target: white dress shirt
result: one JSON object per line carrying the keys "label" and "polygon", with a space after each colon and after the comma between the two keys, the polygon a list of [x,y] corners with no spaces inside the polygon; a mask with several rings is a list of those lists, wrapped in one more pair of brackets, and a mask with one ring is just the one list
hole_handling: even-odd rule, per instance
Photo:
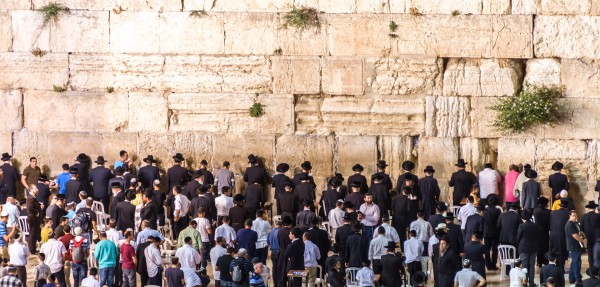
{"label": "white dress shirt", "polygon": [[178,210],[180,211],[178,217],[183,217],[187,214],[189,209],[190,203],[189,199],[184,195],[180,194],[179,193],[176,197],[175,195],[174,208],[173,215],[176,216],[176,211]]}
{"label": "white dress shirt", "polygon": [[[400,241],[399,236],[395,228],[390,225],[386,223],[381,223],[383,224],[379,227],[383,227],[385,230],[385,236],[388,240],[389,241],[398,242]],[[378,232],[374,232],[374,234],[373,238],[376,238],[378,234],[376,233]]]}
{"label": "white dress shirt", "polygon": [[225,194],[222,194],[216,198],[215,199],[215,204],[217,211],[217,215],[220,216],[225,216],[229,215],[229,210],[234,206],[233,199]]}
{"label": "white dress shirt", "polygon": [[237,236],[235,231],[232,227],[227,224],[223,223],[222,225],[216,228],[215,233],[215,238],[221,237],[225,238],[225,239],[227,243],[230,247],[234,247],[234,244],[231,242],[235,240]]}
{"label": "white dress shirt", "polygon": [[429,238],[434,234],[433,228],[429,222],[424,220],[425,219],[417,219],[410,224],[410,229],[408,230],[415,230],[417,234],[416,238],[422,241],[423,242],[428,242]]}
{"label": "white dress shirt", "polygon": [[462,206],[459,210],[458,214],[457,219],[461,221],[461,229],[465,229],[466,222],[468,217],[476,213],[477,213],[476,207],[472,203],[468,202],[465,206]]}
{"label": "white dress shirt", "polygon": [[328,218],[330,226],[330,227],[335,229],[339,228],[344,225],[343,224],[343,217],[345,213],[345,211],[340,208],[337,207],[329,211]]}
{"label": "white dress shirt", "polygon": [[213,273],[214,280],[220,280],[220,271],[215,271],[216,265],[218,258],[227,253],[227,248],[222,247],[221,245],[216,245],[218,246],[213,247],[210,252],[210,256]]}
{"label": "white dress shirt", "polygon": [[144,255],[146,260],[148,276],[153,277],[157,275],[159,266],[162,266],[162,258],[160,252],[157,247],[153,244],[150,244],[144,251]]}
{"label": "white dress shirt", "polygon": [[412,238],[404,242],[405,262],[406,264],[417,261],[420,261],[424,248],[423,242],[419,240],[416,238]]}
{"label": "white dress shirt", "polygon": [[56,273],[60,271],[63,267],[63,256],[67,251],[63,243],[53,238],[52,238],[42,245],[40,249],[40,253],[44,253],[46,257],[45,258],[44,263],[49,266],[52,273]]}
{"label": "white dress shirt", "polygon": [[379,208],[376,204],[372,203],[371,204],[365,203],[364,203],[360,206],[360,210],[364,215],[364,219],[360,222],[365,226],[376,226],[378,223],[380,217],[380,213]]}
{"label": "white dress shirt", "polygon": [[428,251],[429,257],[432,257],[433,253],[433,245],[437,244],[439,243],[439,239],[434,235],[433,235],[429,238],[428,245]]}
{"label": "white dress shirt", "polygon": [[113,244],[114,242],[116,246],[119,246],[119,241],[124,238],[123,237],[119,231],[114,228],[110,228],[107,232],[106,230],[107,238],[107,239],[113,241]]}
{"label": "white dress shirt", "polygon": [[501,182],[501,177],[499,173],[495,170],[490,168],[486,168],[479,173],[479,184],[480,198],[487,198],[488,195],[493,194],[498,194],[498,187]]}
{"label": "white dress shirt", "polygon": [[385,236],[386,235],[378,235],[375,239],[371,240],[370,245],[369,243],[368,259],[372,261],[376,259],[381,259],[381,256],[386,254],[387,247],[386,249],[386,247],[389,241]]}
{"label": "white dress shirt", "polygon": [[182,247],[178,248],[175,254],[175,257],[179,258],[179,261],[181,265],[181,268],[189,268],[196,269],[196,264],[199,264],[201,261],[201,257],[198,251],[188,244],[184,244]]}
{"label": "white dress shirt", "polygon": [[8,249],[8,253],[10,258],[10,264],[16,266],[23,266],[27,265],[27,258],[31,255],[29,250],[25,245],[18,242],[9,245]]}
{"label": "white dress shirt", "polygon": [[268,247],[267,246],[267,236],[271,229],[271,225],[266,221],[261,218],[256,218],[253,222],[251,229],[256,232],[257,232],[258,236],[257,235],[256,249]]}
{"label": "white dress shirt", "polygon": [[211,226],[210,221],[206,218],[204,217],[200,218],[198,217],[193,220],[197,222],[197,226],[196,228],[200,233],[202,242],[209,242],[209,237],[208,230]]}

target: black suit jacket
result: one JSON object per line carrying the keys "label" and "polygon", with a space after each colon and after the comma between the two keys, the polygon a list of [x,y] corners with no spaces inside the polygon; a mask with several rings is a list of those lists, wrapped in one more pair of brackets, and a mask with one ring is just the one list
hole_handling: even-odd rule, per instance
{"label": "black suit jacket", "polygon": [[296,187],[301,184],[301,180],[300,179],[303,175],[307,175],[308,177],[308,181],[313,190],[316,188],[316,184],[312,175],[308,175],[308,173],[302,172],[299,173],[294,175],[293,179],[292,180],[294,184]]}
{"label": "black suit jacket", "polygon": [[456,254],[463,253],[464,247],[464,242],[460,224],[459,226],[453,223],[449,223],[451,224],[447,224],[448,233],[447,234],[449,238],[449,245],[448,249],[450,250],[454,250]]}
{"label": "black suit jacket", "polygon": [[152,243],[148,241],[140,243],[137,247],[136,252],[136,256],[138,263],[136,267],[137,269],[137,273],[142,274],[148,274],[147,271],[147,266],[145,257],[144,252],[147,247]]}
{"label": "black suit jacket", "polygon": [[345,287],[344,274],[340,271],[333,269],[328,273],[327,278],[327,282],[330,287]]}
{"label": "black suit jacket", "polygon": [[550,217],[551,211],[545,208],[539,206],[534,209],[533,214],[535,221],[545,234],[546,238],[548,237],[548,233],[550,230]]}
{"label": "black suit jacket", "polygon": [[241,206],[236,205],[229,210],[229,214],[231,226],[236,232],[240,229],[244,228],[244,223],[246,219],[250,218],[250,214],[248,212],[245,208]]}
{"label": "black suit jacket", "polygon": [[277,174],[272,177],[272,187],[274,188],[275,192],[275,193],[274,197],[277,201],[279,194],[285,192],[285,188],[284,184],[290,181],[290,179],[287,175],[280,173]]}
{"label": "black suit jacket", "polygon": [[343,194],[335,189],[330,188],[323,192],[320,202],[319,202],[321,207],[320,209],[320,213],[319,215],[324,218],[327,218],[328,214],[331,210],[336,208],[336,204],[337,200],[342,199],[343,199]]}
{"label": "black suit jacket", "polygon": [[498,238],[499,236],[498,220],[501,212],[498,208],[490,206],[485,209],[483,216],[483,220],[484,238]]}
{"label": "black suit jacket", "polygon": [[65,184],[66,188],[66,201],[67,203],[74,202],[79,203],[80,199],[78,195],[81,190],[81,184],[77,180],[71,179]]}
{"label": "black suit jacket", "polygon": [[483,227],[484,229],[483,222],[483,217],[480,215],[476,213],[468,217],[465,224],[465,231],[464,242],[467,242],[471,241],[471,237],[475,232],[479,232],[483,233]]}
{"label": "black suit jacket", "polygon": [[153,181],[157,179],[160,179],[160,174],[158,168],[154,166],[150,165],[146,165],[146,166],[140,168],[138,172],[138,178],[143,188],[151,188],[153,185]]}
{"label": "black suit jacket", "polygon": [[135,211],[136,207],[128,201],[123,201],[116,204],[115,216],[114,218],[116,221],[116,229],[125,233],[126,229],[130,228],[134,229],[135,223]]}
{"label": "black suit jacket", "polygon": [[468,172],[463,169],[453,173],[449,182],[449,187],[454,187],[453,200],[453,205],[459,205],[461,200],[469,195],[471,191],[472,186],[477,182],[474,173]]}
{"label": "black suit jacket", "polygon": [[459,255],[453,250],[449,248],[446,251],[442,256],[440,256],[439,243],[433,246],[433,263],[436,267],[436,272],[446,274],[454,274],[461,270],[461,261]]}
{"label": "black suit jacket", "polygon": [[173,166],[167,170],[167,179],[168,193],[171,193],[172,191],[173,186],[178,185],[182,186],[182,187],[190,180],[186,169],[180,165],[175,165]]}
{"label": "black suit jacket", "polygon": [[317,260],[319,264],[323,267],[323,270],[326,270],[325,266],[325,262],[327,258],[327,255],[331,246],[331,242],[329,238],[328,232],[317,227],[311,227],[308,231],[312,237],[311,241],[319,248],[320,254],[321,259]]}
{"label": "black suit jacket", "polygon": [[381,216],[382,215],[387,214],[388,210],[390,210],[391,202],[391,198],[390,194],[385,185],[384,185],[380,183],[378,184],[373,184],[369,189],[369,193],[371,193],[373,197],[373,203],[376,204],[379,208]]}
{"label": "black suit jacket", "polygon": [[353,192],[351,193],[345,197],[344,201],[349,201],[353,203],[355,211],[356,209],[357,211],[364,202],[364,194],[362,194],[359,192]]}
{"label": "black suit jacket", "polygon": [[588,250],[591,250],[596,241],[596,230],[600,229],[600,214],[598,214],[593,211],[584,214],[581,218],[581,224],[582,230],[587,238],[588,246]]}
{"label": "black suit jacket", "polygon": [[[194,199],[198,196],[198,192],[202,185],[201,183],[196,180],[191,180],[193,181],[188,182],[182,191],[182,194],[186,196],[189,200],[193,200]],[[172,194],[172,191],[170,191],[169,194]]]}
{"label": "black suit jacket", "polygon": [[389,176],[389,175],[384,172],[378,172],[374,174],[373,174],[371,178],[371,185],[375,184],[374,183],[373,178],[374,176],[379,174],[379,175],[383,176],[383,178],[381,182],[383,184],[388,188],[388,191],[392,189],[392,182]]}
{"label": "black suit jacket", "polygon": [[116,214],[116,208],[117,204],[124,201],[126,197],[126,192],[124,191],[120,191],[119,193],[112,197],[111,204],[111,208],[110,213],[112,218],[115,218]]}
{"label": "black suit jacket", "polygon": [[548,179],[548,183],[552,190],[552,198],[554,199],[557,193],[558,194],[563,189],[568,191],[569,189],[569,184],[567,176],[561,173],[555,173],[551,175],[550,175]]}
{"label": "black suit jacket", "polygon": [[285,249],[284,257],[288,262],[286,267],[286,271],[293,270],[305,270],[304,261],[304,251],[305,247],[302,239],[297,239],[292,241],[290,245]]}
{"label": "black suit jacket", "polygon": [[108,189],[107,187],[106,193],[100,194],[94,194],[94,199],[99,199],[107,197],[112,196],[112,191],[111,186],[112,182],[118,182],[120,185],[122,190],[125,191],[126,189],[126,182],[125,178],[118,176],[109,180]]}
{"label": "black suit jacket", "polygon": [[198,216],[198,212],[199,207],[203,207],[205,212],[205,217],[210,217],[211,211],[212,213],[210,198],[204,195],[201,195],[191,200],[189,210],[189,214],[191,218],[195,218]]}
{"label": "black suit jacket", "polygon": [[251,165],[253,166],[247,168],[243,176],[243,180],[247,183],[251,183],[254,179],[261,179],[263,184],[268,182],[268,176],[266,170],[262,167],[258,165]]}
{"label": "black suit jacket", "polygon": [[445,225],[445,217],[441,214],[434,214],[436,215],[431,215],[428,220],[428,221],[435,230],[440,223],[444,223]]}
{"label": "black suit jacket", "polygon": [[335,242],[339,244],[340,249],[340,253],[339,253],[342,258],[345,258],[345,253],[348,237],[354,232],[352,232],[350,224],[345,224],[336,230],[335,241]]}
{"label": "black suit jacket", "polygon": [[412,180],[415,185],[418,185],[418,180],[419,180],[418,176],[410,172],[406,172],[398,176],[396,188],[398,190],[405,185],[405,178],[409,175],[411,176],[413,180]]}
{"label": "black suit jacket", "polygon": [[98,166],[90,171],[89,179],[92,184],[93,198],[98,194],[103,195],[109,188],[108,184],[110,179],[114,177],[114,176],[109,169],[103,166]]}
{"label": "black suit jacket", "polygon": [[361,174],[356,174],[349,176],[347,181],[348,185],[348,186],[354,181],[359,181],[360,183],[360,192],[364,194],[365,193],[366,193],[368,189],[367,180],[365,176]]}
{"label": "black suit jacket", "polygon": [[19,175],[15,168],[11,165],[7,163],[5,163],[1,166],[3,173],[3,181],[8,190],[8,195],[12,196],[16,196],[16,184],[19,180]]}
{"label": "black suit jacket", "polygon": [[499,244],[507,244],[511,245],[516,246],[517,242],[517,235],[519,226],[522,222],[520,217],[517,212],[513,211],[507,211],[509,212],[502,213],[499,217],[498,221],[497,226],[499,230]]}
{"label": "black suit jacket", "polygon": [[565,286],[564,273],[564,272],[563,268],[556,266],[558,265],[552,264],[547,264],[542,267],[541,270],[540,274],[541,282],[546,282],[549,277],[553,277],[556,281],[555,282],[555,286]]}
{"label": "black suit jacket", "polygon": [[144,220],[149,220],[151,229],[157,230],[157,219],[158,209],[155,202],[153,201],[145,205],[141,210],[141,219]]}
{"label": "black suit jacket", "polygon": [[387,254],[381,256],[381,260],[382,270],[380,277],[379,283],[386,286],[399,286],[401,281],[401,273],[403,273],[403,261],[401,257],[394,254]]}
{"label": "black suit jacket", "polygon": [[261,185],[253,184],[249,184],[244,191],[245,201],[245,208],[252,210],[253,209],[257,209],[264,204],[265,200],[263,196],[263,186]]}
{"label": "black suit jacket", "polygon": [[358,233],[354,233],[348,237],[346,244],[345,257],[344,255],[345,261],[349,267],[361,267],[363,262],[368,259],[369,242],[365,235]]}
{"label": "black suit jacket", "polygon": [[533,222],[528,220],[526,221],[518,227],[517,241],[518,247],[518,253],[534,253],[538,252],[539,248],[539,241],[541,229],[537,224]]}

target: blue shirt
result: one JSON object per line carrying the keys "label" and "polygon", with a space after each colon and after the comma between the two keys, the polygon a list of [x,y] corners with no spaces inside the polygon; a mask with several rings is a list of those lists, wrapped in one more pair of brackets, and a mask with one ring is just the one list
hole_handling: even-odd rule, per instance
{"label": "blue shirt", "polygon": [[124,164],[123,161],[119,160],[116,160],[114,164],[114,169],[116,169],[118,167],[124,166],[122,165]]}
{"label": "blue shirt", "polygon": [[71,178],[71,176],[69,172],[64,172],[60,174],[59,174],[56,179],[56,183],[60,186],[59,193],[60,194],[66,194],[66,184]]}
{"label": "blue shirt", "polygon": [[5,241],[2,237],[7,235],[6,223],[5,223],[2,221],[0,221],[0,247],[4,247],[6,244],[5,245]]}
{"label": "blue shirt", "polygon": [[306,240],[304,243],[305,247],[304,256],[305,267],[307,268],[312,267],[316,267],[317,266],[317,262],[320,258],[320,252],[317,246],[310,241],[311,240]]}
{"label": "blue shirt", "polygon": [[156,230],[154,230],[148,227],[145,228],[137,234],[136,242],[137,246],[138,246],[142,243],[146,242],[149,236],[152,236],[159,237],[163,242],[164,238],[160,232]]}
{"label": "blue shirt", "polygon": [[69,220],[70,222],[75,214],[75,210],[69,210],[67,214],[66,215],[66,216]]}
{"label": "blue shirt", "polygon": [[252,229],[248,229],[244,228],[245,229],[240,229],[237,234],[237,238],[236,240],[238,244],[238,248],[245,248],[250,256],[250,258],[253,258],[256,254],[256,243],[258,238],[258,234],[254,231]]}
{"label": "blue shirt", "polygon": [[272,252],[279,252],[279,245],[278,241],[277,234],[280,229],[281,228],[275,228],[270,231],[267,237],[267,239],[268,243]]}

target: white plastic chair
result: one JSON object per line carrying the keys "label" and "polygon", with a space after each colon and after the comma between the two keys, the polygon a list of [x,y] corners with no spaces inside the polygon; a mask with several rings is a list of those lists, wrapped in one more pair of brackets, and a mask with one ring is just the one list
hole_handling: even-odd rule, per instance
{"label": "white plastic chair", "polygon": [[450,209],[453,213],[455,217],[457,216],[459,211],[461,207],[462,206],[450,206]]}
{"label": "white plastic chair", "polygon": [[324,274],[321,266],[319,265],[317,265],[317,277],[315,281],[315,286],[323,286],[325,280],[324,279]]}
{"label": "white plastic chair", "polygon": [[332,232],[331,227],[329,221],[323,221],[322,224],[325,228],[325,229],[329,235],[331,239]]}
{"label": "white plastic chair", "polygon": [[102,202],[97,201],[93,201],[91,209],[95,212],[104,212],[104,207]]}
{"label": "white plastic chair", "polygon": [[357,272],[361,269],[360,268],[354,267],[348,267],[350,268],[346,268],[346,286],[349,287],[357,287],[359,286],[356,277]]}
{"label": "white plastic chair", "polygon": [[105,212],[100,211],[96,211],[97,223],[97,227],[99,231],[104,230],[105,230],[108,225],[109,225],[110,215],[103,213]]}
{"label": "white plastic chair", "polygon": [[25,236],[29,236],[29,226],[27,218],[27,216],[19,216],[18,219],[18,225],[20,230]]}
{"label": "white plastic chair", "polygon": [[514,268],[514,264],[517,259],[516,249],[514,246],[508,245],[499,245],[498,248],[499,258],[501,267],[500,274],[500,280],[502,280],[505,273],[506,266],[510,265],[512,269],[513,266]]}

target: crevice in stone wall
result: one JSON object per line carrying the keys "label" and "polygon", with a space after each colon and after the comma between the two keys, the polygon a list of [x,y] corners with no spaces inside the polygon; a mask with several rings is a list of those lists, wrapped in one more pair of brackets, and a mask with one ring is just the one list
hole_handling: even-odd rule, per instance
{"label": "crevice in stone wall", "polygon": [[381,141],[381,136],[376,136],[376,140],[375,140],[377,148],[377,160],[379,160],[383,159],[383,154],[382,149],[383,149],[380,143]]}
{"label": "crevice in stone wall", "polygon": [[334,133],[332,134],[333,138],[333,161],[334,173],[340,172],[339,171],[339,136],[336,134]]}
{"label": "crevice in stone wall", "polygon": [[183,0],[181,0],[181,12],[184,12],[185,8],[185,1]]}
{"label": "crevice in stone wall", "polygon": [[527,68],[527,61],[522,59],[514,59],[514,61],[518,62],[519,71],[519,73],[520,71],[518,80],[520,84],[520,85],[518,89],[516,89],[516,93],[517,93],[521,92],[525,84],[525,79]]}

